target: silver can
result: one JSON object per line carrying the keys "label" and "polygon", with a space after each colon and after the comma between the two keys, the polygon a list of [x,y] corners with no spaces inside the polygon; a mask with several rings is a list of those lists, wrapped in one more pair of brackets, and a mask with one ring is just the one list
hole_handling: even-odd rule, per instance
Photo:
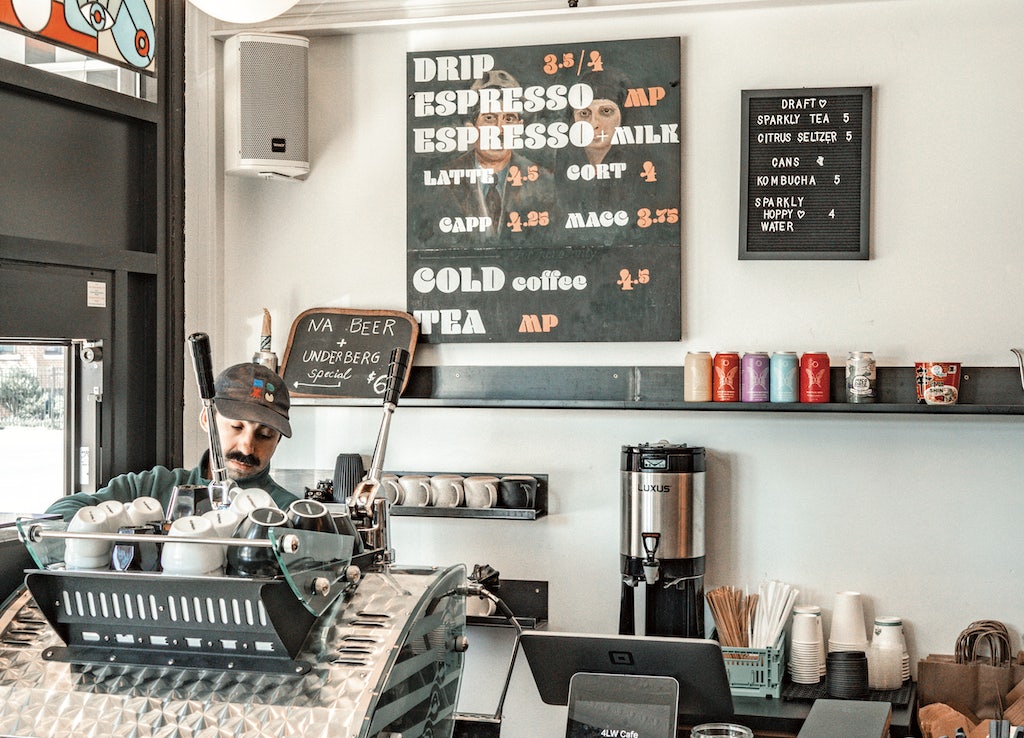
{"label": "silver can", "polygon": [[870,403],[875,402],[877,396],[876,377],[876,363],[872,352],[865,352],[855,351],[849,353],[846,364],[847,403]]}

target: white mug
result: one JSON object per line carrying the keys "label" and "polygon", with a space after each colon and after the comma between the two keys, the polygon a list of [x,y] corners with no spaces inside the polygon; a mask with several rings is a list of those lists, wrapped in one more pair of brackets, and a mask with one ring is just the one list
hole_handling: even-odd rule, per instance
{"label": "white mug", "polygon": [[437,507],[456,507],[461,506],[464,498],[464,480],[461,475],[453,474],[439,474],[430,478],[430,505]]}
{"label": "white mug", "polygon": [[404,505],[413,506],[427,506],[430,500],[431,490],[429,479],[426,475],[406,475],[399,477],[398,481],[404,492]]}
{"label": "white mug", "polygon": [[[113,542],[101,540],[67,539],[65,549],[65,564],[68,569],[107,569],[110,563]],[[79,509],[67,527],[67,531],[85,533],[110,533],[117,531],[111,527],[112,522],[107,512],[98,506],[88,506]]]}
{"label": "white mug", "polygon": [[398,476],[394,474],[385,474],[381,477],[378,491],[378,495],[382,496],[392,504],[396,505],[400,505],[404,504],[405,493],[403,488],[399,482]]}
{"label": "white mug", "polygon": [[464,480],[466,507],[482,509],[492,508],[496,506],[498,497],[498,477],[486,475],[476,475],[468,477]]}
{"label": "white mug", "polygon": [[263,507],[277,507],[271,496],[263,490],[258,488],[237,489],[228,508],[244,519],[252,510]]}
{"label": "white mug", "polygon": [[136,527],[146,525],[150,523],[161,523],[164,519],[164,512],[163,507],[157,499],[149,496],[142,496],[133,500],[124,507],[129,520],[129,524]]}
{"label": "white mug", "polygon": [[[206,575],[223,573],[224,557],[223,546],[216,544],[176,542],[167,542],[162,545],[161,565],[164,573],[183,575]],[[167,535],[185,537],[208,538],[216,536],[211,519],[199,516],[187,516],[175,520],[171,525]]]}

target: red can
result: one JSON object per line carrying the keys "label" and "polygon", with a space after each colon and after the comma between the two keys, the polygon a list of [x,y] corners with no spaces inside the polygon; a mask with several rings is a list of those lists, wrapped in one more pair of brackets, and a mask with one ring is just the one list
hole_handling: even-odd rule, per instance
{"label": "red can", "polygon": [[801,355],[800,368],[800,402],[811,403],[830,403],[830,366],[828,354],[824,352],[808,352]]}
{"label": "red can", "polygon": [[716,354],[713,361],[713,376],[712,393],[713,401],[720,402],[738,402],[740,398],[740,372],[741,360],[738,352],[722,352]]}

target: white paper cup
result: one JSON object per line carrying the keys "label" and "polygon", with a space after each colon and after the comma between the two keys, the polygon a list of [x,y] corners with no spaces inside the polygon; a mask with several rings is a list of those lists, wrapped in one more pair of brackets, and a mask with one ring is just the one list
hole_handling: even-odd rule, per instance
{"label": "white paper cup", "polygon": [[867,637],[862,599],[861,594],[857,592],[846,591],[837,593],[834,605],[830,635],[830,642],[842,644],[867,644]]}

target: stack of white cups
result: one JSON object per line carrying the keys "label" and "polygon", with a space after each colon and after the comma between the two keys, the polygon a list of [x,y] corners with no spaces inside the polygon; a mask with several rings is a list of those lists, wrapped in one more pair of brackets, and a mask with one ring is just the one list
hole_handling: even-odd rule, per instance
{"label": "stack of white cups", "polygon": [[790,656],[788,666],[792,681],[799,684],[818,684],[824,674],[825,664],[825,656],[821,615],[821,608],[813,605],[793,607],[793,613],[790,646]]}
{"label": "stack of white cups", "polygon": [[857,592],[837,592],[834,605],[829,642],[829,652],[842,651],[859,651],[866,654],[869,646],[865,625],[865,619],[861,594]]}
{"label": "stack of white cups", "polygon": [[885,690],[898,689],[909,676],[909,658],[907,653],[901,617],[877,617],[874,621],[873,639],[868,653],[869,685],[870,689]]}

